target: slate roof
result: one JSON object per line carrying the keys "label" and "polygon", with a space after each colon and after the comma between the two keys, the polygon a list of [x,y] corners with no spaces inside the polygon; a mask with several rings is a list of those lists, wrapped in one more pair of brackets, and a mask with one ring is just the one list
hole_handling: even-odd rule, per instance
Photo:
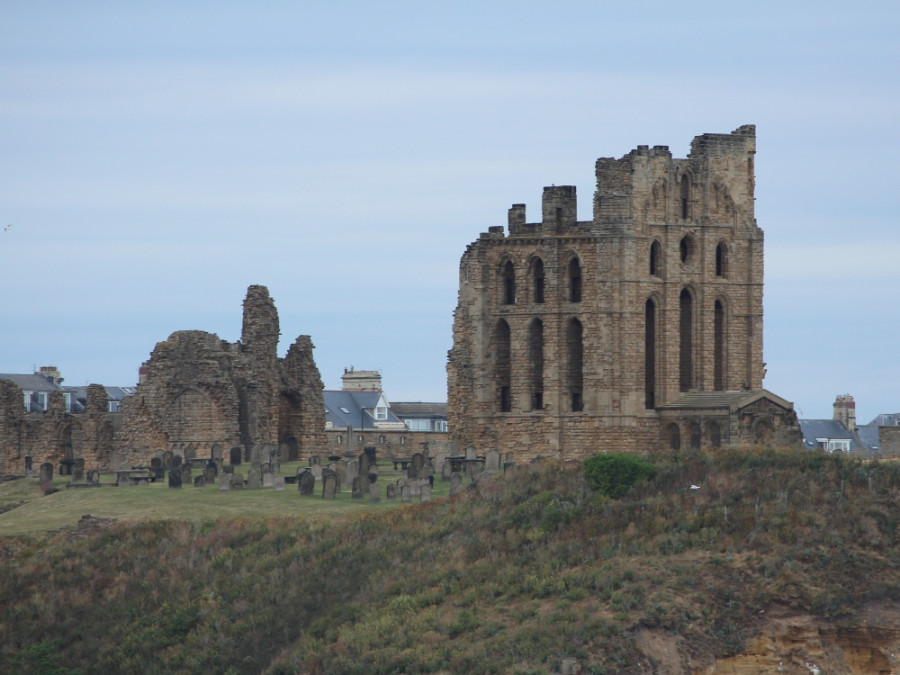
{"label": "slate roof", "polygon": [[764,389],[757,390],[700,392],[686,392],[678,398],[656,408],[660,410],[670,410],[700,408],[713,409],[717,408],[735,411],[752,403],[761,398],[766,398],[786,408],[792,408],[792,403]]}
{"label": "slate roof", "polygon": [[430,402],[393,402],[390,406],[391,411],[399,418],[437,418],[446,419],[448,403]]}
{"label": "slate roof", "polygon": [[[382,392],[364,391],[324,390],[323,394],[326,416],[326,425],[330,424],[334,427],[351,427],[355,429],[377,429],[373,415],[374,409],[382,396]],[[401,420],[394,415],[389,406],[387,419],[379,421],[402,424]]]}
{"label": "slate roof", "polygon": [[878,427],[874,425],[866,425],[857,427],[856,433],[863,445],[869,453],[880,454],[881,451],[878,433]]}
{"label": "slate roof", "polygon": [[896,413],[894,414],[880,414],[870,422],[868,426],[896,426],[900,425],[900,413]]}
{"label": "slate roof", "polygon": [[61,390],[61,387],[55,384],[47,378],[39,374],[0,374],[0,379],[11,381],[25,391],[41,391],[48,392]]}

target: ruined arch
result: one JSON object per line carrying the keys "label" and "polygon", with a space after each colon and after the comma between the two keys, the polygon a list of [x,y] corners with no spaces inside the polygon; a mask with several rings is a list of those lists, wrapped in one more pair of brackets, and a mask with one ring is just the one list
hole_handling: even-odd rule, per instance
{"label": "ruined arch", "polygon": [[502,304],[508,305],[512,305],[516,303],[516,287],[515,268],[512,260],[506,259],[501,265],[502,295]]}
{"label": "ruined arch", "polygon": [[693,358],[694,344],[694,296],[690,289],[686,287],[681,290],[679,301],[679,390],[683,392],[688,391],[694,387],[694,362]]}
{"label": "ruined arch", "polygon": [[528,351],[529,357],[529,379],[532,410],[542,410],[544,406],[543,397],[544,384],[543,380],[544,362],[544,331],[542,319],[534,318],[529,327]]}
{"label": "ruined arch", "polygon": [[583,275],[581,262],[576,254],[569,261],[567,268],[567,278],[568,284],[567,293],[569,302],[578,303],[582,301]]}
{"label": "ruined arch", "polygon": [[644,330],[645,334],[644,349],[645,399],[644,405],[646,409],[653,409],[656,404],[656,385],[657,379],[656,368],[658,348],[657,337],[658,333],[657,318],[657,302],[651,297],[645,302],[645,323]]}
{"label": "ruined arch", "polygon": [[531,301],[536,304],[541,304],[545,302],[545,272],[543,260],[539,256],[535,255],[531,260],[529,267],[530,271],[531,285]]}
{"label": "ruined arch", "polygon": [[662,248],[658,239],[654,239],[651,244],[649,255],[649,272],[651,276],[660,277],[662,270]]}
{"label": "ruined arch", "polygon": [[713,347],[713,388],[717,391],[725,391],[727,386],[726,336],[727,332],[726,323],[726,307],[723,299],[716,299],[714,304]]}
{"label": "ruined arch", "polygon": [[679,205],[681,217],[684,221],[691,218],[691,174],[686,171],[682,173],[679,183],[679,190],[680,198]]}
{"label": "ruined arch", "polygon": [[721,278],[728,278],[728,246],[725,241],[721,241],[716,245],[715,258],[715,276]]}

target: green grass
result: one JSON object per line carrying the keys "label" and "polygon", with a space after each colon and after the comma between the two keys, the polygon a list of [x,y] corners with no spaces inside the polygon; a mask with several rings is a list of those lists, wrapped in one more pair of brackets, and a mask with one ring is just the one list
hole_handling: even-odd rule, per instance
{"label": "green grass", "polygon": [[[383,486],[380,503],[371,503],[368,498],[352,500],[349,486],[343,486],[335,500],[322,500],[320,482],[313,496],[301,496],[296,485],[286,485],[284,492],[276,492],[271,488],[252,490],[218,491],[218,485],[201,488],[185,485],[180,489],[169,489],[167,481],[143,486],[115,487],[113,477],[104,475],[101,481],[106,487],[66,489],[69,477],[56,477],[52,484],[60,491],[47,495],[43,494],[36,478],[16,480],[0,484],[0,506],[23,501],[28,503],[0,515],[0,535],[36,535],[76,524],[82,515],[117,519],[124,522],[161,519],[187,520],[194,522],[225,517],[287,517],[322,518],[367,511],[395,508],[403,504],[399,501],[386,501],[385,486],[400,477],[399,473],[382,473],[378,482]],[[434,487],[433,497],[448,494],[449,484],[437,480]],[[290,475],[296,474],[296,467],[287,465],[281,474]]]}

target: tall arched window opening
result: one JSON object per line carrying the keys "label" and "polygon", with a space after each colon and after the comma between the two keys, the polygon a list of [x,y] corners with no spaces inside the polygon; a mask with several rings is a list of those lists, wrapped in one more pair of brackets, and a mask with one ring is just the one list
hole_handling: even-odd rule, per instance
{"label": "tall arched window opening", "polygon": [[680,188],[681,214],[682,219],[688,219],[690,216],[690,182],[687,174],[683,174],[681,179]]}
{"label": "tall arched window opening", "polygon": [[722,391],[726,390],[725,377],[725,317],[724,308],[722,302],[717,300],[714,307],[714,362],[713,366],[714,384],[714,389],[718,391]]}
{"label": "tall arched window opening", "polygon": [[660,276],[661,266],[660,264],[661,260],[661,246],[658,240],[654,240],[651,245],[650,251],[649,270],[651,276]]}
{"label": "tall arched window opening", "polygon": [[727,277],[727,249],[726,244],[723,242],[718,244],[716,249],[715,264],[715,273],[717,277]]}
{"label": "tall arched window opening", "polygon": [[509,324],[501,319],[497,325],[495,335],[495,353],[494,360],[495,380],[498,392],[499,402],[499,408],[501,412],[510,412],[512,408],[511,383],[511,341]]}
{"label": "tall arched window opening", "polygon": [[687,289],[683,289],[680,296],[679,329],[680,342],[679,355],[679,375],[680,391],[688,391],[694,386],[693,367],[693,297]]}
{"label": "tall arched window opening", "polygon": [[529,375],[531,394],[531,410],[542,410],[544,406],[543,397],[544,346],[543,329],[543,324],[540,319],[536,319],[531,322],[529,330]]}
{"label": "tall arched window opening", "polygon": [[544,302],[545,279],[544,268],[544,264],[540,258],[534,258],[532,269],[533,279],[533,301],[539,304]]}
{"label": "tall arched window opening", "polygon": [[516,300],[515,270],[512,261],[507,261],[503,268],[503,288],[504,304],[510,305],[515,304]]}
{"label": "tall arched window opening", "polygon": [[650,409],[655,408],[656,370],[656,305],[652,299],[647,299],[645,306],[645,408]]}
{"label": "tall arched window opening", "polygon": [[567,387],[570,397],[570,407],[572,411],[582,411],[584,407],[583,396],[583,328],[580,321],[573,318],[567,323],[566,336]]}
{"label": "tall arched window opening", "polygon": [[568,267],[569,275],[569,300],[572,302],[581,302],[582,298],[582,269],[578,258],[573,258],[570,262]]}

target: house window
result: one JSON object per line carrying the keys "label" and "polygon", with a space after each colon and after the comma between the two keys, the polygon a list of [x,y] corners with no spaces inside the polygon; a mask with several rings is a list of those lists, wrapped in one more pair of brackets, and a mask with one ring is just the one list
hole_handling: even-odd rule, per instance
{"label": "house window", "polygon": [[65,394],[64,392],[65,408],[66,412],[71,412],[71,393],[66,392]]}
{"label": "house window", "polygon": [[118,401],[112,400],[108,402],[108,412],[115,413],[120,412],[120,402]]}
{"label": "house window", "polygon": [[376,409],[376,420],[382,421],[387,420],[388,415],[387,414],[387,408],[383,406],[377,406]]}

